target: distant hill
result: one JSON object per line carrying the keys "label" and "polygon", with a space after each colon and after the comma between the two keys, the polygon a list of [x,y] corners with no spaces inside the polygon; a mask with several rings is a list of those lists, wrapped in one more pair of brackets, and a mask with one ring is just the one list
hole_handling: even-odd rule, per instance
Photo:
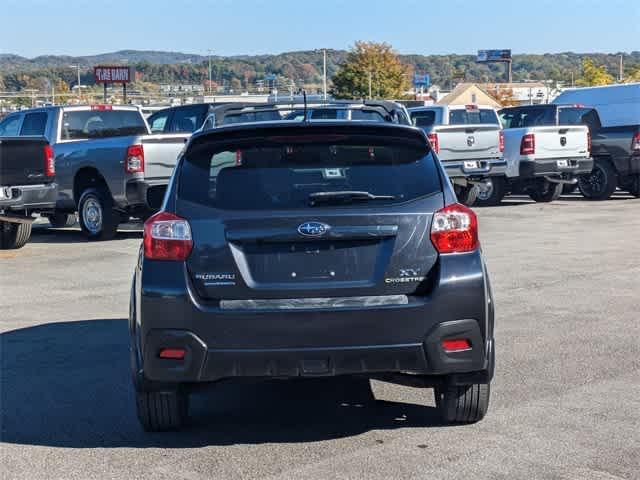
{"label": "distant hill", "polygon": [[[20,90],[26,88],[42,89],[47,82],[54,82],[62,86],[75,84],[75,71],[68,66],[81,65],[82,84],[93,84],[92,66],[100,64],[128,64],[135,68],[138,81],[152,83],[202,83],[208,80],[208,56],[175,52],[124,50],[116,52],[87,56],[63,56],[51,55],[39,56],[31,59],[11,54],[0,54],[0,90]],[[314,50],[290,52],[268,55],[212,56],[212,78],[215,84],[237,90],[253,90],[266,75],[275,75],[277,85],[281,88],[288,88],[292,83],[296,88],[321,86],[322,62],[322,51]],[[619,54],[587,53],[566,53],[535,55],[515,55],[513,61],[513,77],[515,81],[538,80],[570,81],[572,72],[576,77],[580,75],[582,59],[587,56],[593,58],[596,64],[606,66],[608,71],[617,77]],[[491,82],[504,81],[504,64],[476,64],[474,55],[401,55],[401,59],[417,71],[430,74],[433,83],[446,88],[450,87],[454,79],[468,81]],[[328,73],[331,78],[348,52],[343,50],[328,50]],[[640,51],[624,53],[624,63],[627,69],[640,65]]]}

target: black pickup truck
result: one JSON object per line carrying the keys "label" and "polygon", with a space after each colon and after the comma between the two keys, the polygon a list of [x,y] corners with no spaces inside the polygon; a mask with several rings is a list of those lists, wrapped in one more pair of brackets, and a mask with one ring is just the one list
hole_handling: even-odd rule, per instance
{"label": "black pickup truck", "polygon": [[548,105],[556,109],[559,123],[565,125],[586,125],[590,128],[592,146],[591,153],[594,160],[594,167],[591,173],[578,177],[578,186],[581,192],[586,198],[594,200],[607,200],[618,187],[629,192],[636,197],[640,197],[640,118],[638,124],[621,126],[603,126],[596,108],[577,105]]}
{"label": "black pickup truck", "polygon": [[50,212],[55,208],[57,193],[57,186],[55,182],[55,162],[52,148],[44,137],[2,137],[0,141],[0,249],[15,249],[20,248],[26,244],[30,238],[33,220],[33,213]]}

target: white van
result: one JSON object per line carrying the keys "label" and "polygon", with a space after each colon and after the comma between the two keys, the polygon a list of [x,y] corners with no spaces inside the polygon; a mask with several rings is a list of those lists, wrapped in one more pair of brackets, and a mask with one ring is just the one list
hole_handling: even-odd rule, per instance
{"label": "white van", "polygon": [[552,102],[556,104],[578,104],[593,107],[597,110],[603,127],[627,126],[640,124],[640,83],[629,83],[594,87],[576,88],[565,90]]}

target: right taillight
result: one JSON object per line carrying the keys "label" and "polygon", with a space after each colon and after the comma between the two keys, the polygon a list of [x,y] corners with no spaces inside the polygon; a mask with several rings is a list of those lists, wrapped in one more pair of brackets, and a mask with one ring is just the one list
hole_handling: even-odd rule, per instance
{"label": "right taillight", "polygon": [[44,171],[45,177],[55,177],[55,158],[53,150],[51,146],[48,144],[44,146]]}
{"label": "right taillight", "polygon": [[474,212],[469,208],[460,204],[452,204],[434,213],[431,229],[431,241],[440,254],[469,252],[475,250],[479,246],[477,218]]}
{"label": "right taillight", "polygon": [[499,132],[499,152],[504,152],[504,133],[501,129]]}
{"label": "right taillight", "polygon": [[636,132],[632,140],[631,147],[631,151],[634,152],[640,152],[640,131]]}
{"label": "right taillight", "polygon": [[535,134],[526,134],[521,138],[520,153],[522,155],[530,155],[535,154]]}
{"label": "right taillight", "polygon": [[592,148],[592,138],[590,130],[587,130],[587,145],[588,153],[591,154]]}
{"label": "right taillight", "polygon": [[439,141],[437,133],[428,133],[427,136],[433,150],[436,154],[439,153]]}
{"label": "right taillight", "polygon": [[186,220],[172,213],[166,212],[159,212],[147,220],[144,225],[143,241],[145,258],[152,260],[181,261],[186,260],[191,252],[193,245],[190,226]]}

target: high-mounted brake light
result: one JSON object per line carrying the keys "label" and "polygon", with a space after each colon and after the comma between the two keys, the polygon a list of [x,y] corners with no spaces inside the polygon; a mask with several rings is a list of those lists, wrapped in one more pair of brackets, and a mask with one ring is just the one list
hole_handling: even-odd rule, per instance
{"label": "high-mounted brake light", "polygon": [[151,217],[145,222],[144,227],[143,241],[145,258],[152,260],[183,261],[187,259],[190,254],[193,247],[190,225],[186,220],[172,213],[161,211]]}
{"label": "high-mounted brake light", "polygon": [[631,147],[631,151],[634,152],[640,152],[640,131],[636,132],[632,140]]}
{"label": "high-mounted brake light", "polygon": [[449,353],[454,352],[458,352],[471,350],[471,345],[469,340],[463,338],[461,339],[446,339],[441,342],[444,350]]}
{"label": "high-mounted brake light", "polygon": [[127,173],[144,173],[144,149],[143,145],[137,144],[139,145],[132,145],[128,147],[125,160],[125,169]]}
{"label": "high-mounted brake light", "polygon": [[466,111],[476,111],[479,109],[478,105],[472,104],[466,104],[465,107]]}
{"label": "high-mounted brake light", "polygon": [[165,359],[180,360],[184,359],[186,353],[185,349],[177,348],[162,348],[159,353],[159,358]]}
{"label": "high-mounted brake light", "polygon": [[499,133],[499,152],[504,152],[504,145],[505,147],[504,138],[504,131],[500,130]]}
{"label": "high-mounted brake light", "polygon": [[531,155],[535,154],[535,134],[525,134],[522,138],[520,148],[520,155]]}
{"label": "high-mounted brake light", "polygon": [[460,204],[452,204],[434,213],[431,229],[431,241],[440,254],[469,252],[474,250],[479,246],[477,218],[474,212],[469,208]]}
{"label": "high-mounted brake light", "polygon": [[439,153],[439,141],[437,133],[428,133],[427,136],[433,150],[436,154]]}
{"label": "high-mounted brake light", "polygon": [[113,109],[112,105],[92,105],[91,108],[91,110],[98,111],[109,111]]}
{"label": "high-mounted brake light", "polygon": [[53,150],[51,146],[48,144],[44,146],[44,171],[45,177],[55,177],[55,158]]}

